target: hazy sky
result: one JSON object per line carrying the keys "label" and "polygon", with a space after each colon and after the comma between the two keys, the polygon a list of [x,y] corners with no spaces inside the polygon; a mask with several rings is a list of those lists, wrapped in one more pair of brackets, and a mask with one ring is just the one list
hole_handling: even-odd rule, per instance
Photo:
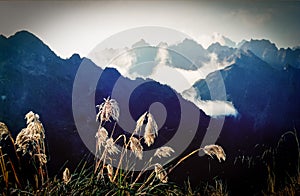
{"label": "hazy sky", "polygon": [[82,56],[86,56],[98,43],[110,36],[121,31],[140,26],[160,26],[174,29],[186,33],[205,46],[209,43],[213,33],[217,32],[228,37],[234,41],[238,42],[244,39],[248,40],[252,38],[257,39],[269,39],[279,47],[291,47],[300,45],[300,1],[242,1],[231,1],[227,2],[221,1],[145,1],[100,1],[96,2],[92,1],[38,2],[33,1],[29,2],[20,1],[14,2],[6,2],[0,1],[0,34],[9,36],[20,30],[28,30],[36,35],[61,57],[69,57],[74,53],[78,53]]}

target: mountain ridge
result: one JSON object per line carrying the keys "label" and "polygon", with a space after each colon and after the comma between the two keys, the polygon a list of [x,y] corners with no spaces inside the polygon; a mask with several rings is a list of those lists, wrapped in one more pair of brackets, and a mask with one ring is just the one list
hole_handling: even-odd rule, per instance
{"label": "mountain ridge", "polygon": [[[94,99],[96,104],[100,104],[104,98],[111,96],[114,85],[117,80],[122,78],[125,86],[121,89],[129,91],[128,86],[134,86],[136,82],[145,80],[140,79],[136,80],[124,79],[116,69],[110,68],[103,70],[87,58],[82,58],[77,54],[72,55],[69,59],[62,59],[57,56],[51,56],[45,59],[41,58],[47,54],[51,53],[51,51],[40,50],[40,54],[27,56],[31,51],[29,46],[33,41],[22,38],[24,42],[19,45],[8,45],[0,45],[0,51],[11,50],[6,57],[0,60],[0,96],[5,98],[0,98],[0,121],[5,122],[12,132],[14,137],[25,126],[24,115],[31,110],[40,115],[40,119],[44,126],[46,131],[46,135],[50,151],[50,170],[54,172],[62,166],[68,159],[74,161],[74,167],[88,151],[87,148],[80,138],[74,121],[73,110],[73,105],[77,106],[80,110],[85,111],[87,107],[85,102],[76,102],[72,99],[74,87],[74,81],[77,76],[77,72],[80,66],[87,66],[87,71],[84,75],[85,81],[75,88],[85,88],[89,92],[83,95],[92,100]],[[202,136],[206,129],[204,125],[208,122],[209,118],[201,111],[191,103],[184,100],[169,87],[154,81],[147,81],[146,88],[139,88],[134,91],[135,95],[130,97],[131,114],[136,119],[143,113],[148,110],[152,100],[157,100],[166,104],[169,111],[172,111],[173,115],[168,115],[166,123],[161,129],[168,129],[161,132],[162,138],[170,138],[174,133],[167,130],[176,130],[178,123],[179,116],[175,114],[178,109],[178,96],[183,103],[201,114],[203,125],[198,135]],[[90,136],[90,140],[93,144],[96,128],[90,125],[95,125],[96,108],[95,106],[91,114],[83,117],[82,125],[87,125],[86,135]],[[92,88],[90,79],[93,74],[98,74],[102,73],[97,85],[96,90]],[[40,48],[39,44],[32,44],[34,49]],[[118,131],[122,131],[120,127],[116,127]],[[156,145],[160,145],[163,141],[159,141]],[[42,48],[48,48],[45,44]],[[141,96],[144,101],[140,102]],[[92,97],[94,93],[97,97]],[[193,123],[189,122],[186,126]]]}

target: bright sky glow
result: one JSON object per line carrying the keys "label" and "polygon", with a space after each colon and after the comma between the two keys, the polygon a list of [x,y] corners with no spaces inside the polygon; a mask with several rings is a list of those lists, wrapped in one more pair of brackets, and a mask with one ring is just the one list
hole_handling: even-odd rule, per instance
{"label": "bright sky glow", "polygon": [[257,39],[269,39],[279,47],[292,47],[300,45],[300,1],[282,1],[278,2],[270,1],[231,1],[227,2],[221,1],[176,1],[172,2],[168,1],[115,1],[111,2],[107,1],[69,1],[57,2],[44,1],[40,2],[34,1],[0,1],[0,34],[7,36],[13,35],[16,31],[23,30],[27,30],[35,34],[48,45],[55,53],[64,58],[70,57],[74,53],[78,53],[82,56],[87,56],[90,51],[99,43],[110,36],[119,32],[132,28],[143,26],[161,26],[177,30],[187,34],[206,47],[212,42],[219,39],[218,37],[212,38],[212,35],[221,34],[231,39],[236,42],[240,42],[244,39],[248,40],[252,38]]}

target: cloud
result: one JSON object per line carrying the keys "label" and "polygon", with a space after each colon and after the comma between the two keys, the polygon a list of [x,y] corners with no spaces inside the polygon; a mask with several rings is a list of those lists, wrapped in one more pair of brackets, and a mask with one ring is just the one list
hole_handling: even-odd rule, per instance
{"label": "cloud", "polygon": [[136,61],[136,56],[133,51],[127,51],[122,53],[111,61],[107,66],[109,67],[113,67],[117,69],[123,76],[128,77],[131,79],[136,79],[137,76],[136,75],[130,74],[130,69],[134,64]]}
{"label": "cloud", "polygon": [[230,65],[231,65],[235,62],[233,60],[229,61],[226,60],[220,61],[215,53],[210,53],[209,55],[210,61],[203,64],[203,66],[196,70],[187,70],[176,68],[170,66],[171,61],[168,50],[165,48],[159,48],[157,54],[156,59],[158,63],[154,70],[152,74],[147,77],[150,78],[160,82],[160,83],[169,85],[179,93],[181,93],[186,90],[190,88],[196,82],[201,79],[205,79],[207,75],[215,71],[223,69]]}
{"label": "cloud", "polygon": [[225,59],[221,61],[218,58],[217,54],[213,53],[209,53],[210,61],[206,63],[204,63],[202,67],[197,70],[203,73],[203,76],[197,79],[205,79],[207,75],[213,72],[224,69],[229,66],[235,63],[235,60],[233,59],[229,61],[229,60],[225,58]]}
{"label": "cloud", "polygon": [[[228,44],[225,39],[225,37],[221,34],[217,32],[213,32],[211,35],[203,34],[199,36],[197,36],[197,42],[201,44],[204,48],[208,48],[211,44],[216,43],[220,43],[220,45],[224,46]],[[234,45],[232,44],[234,43],[233,40],[231,45]],[[229,46],[231,47],[233,46]]]}
{"label": "cloud", "polygon": [[171,61],[169,57],[169,53],[167,49],[168,46],[165,44],[161,44],[161,45],[158,49],[157,55],[156,56],[155,61],[159,62],[159,64],[166,64],[171,63]]}
{"label": "cloud", "polygon": [[154,62],[151,62],[153,66],[152,72],[145,76],[139,74],[131,71],[132,67],[136,66],[137,58],[134,50],[106,49],[99,55],[97,55],[97,64],[101,62],[102,68],[109,67],[115,68],[124,76],[133,80],[138,77],[146,79],[148,78],[169,86],[184,97],[183,98],[194,103],[198,107],[204,111],[209,116],[231,115],[235,116],[237,112],[232,103],[227,101],[203,101],[199,99],[195,90],[192,86],[200,79],[205,79],[207,75],[213,72],[224,68],[234,63],[233,61],[219,60],[216,54],[213,53],[209,54],[210,62],[204,63],[202,67],[196,70],[186,70],[173,67],[167,46],[162,46],[157,49],[157,53]]}
{"label": "cloud", "polygon": [[114,68],[118,70],[120,74],[124,76],[134,80],[138,76],[131,73],[130,74],[130,70],[135,63],[136,61],[136,56],[134,52],[133,51],[126,48],[124,49],[114,49],[110,48],[110,49],[99,50],[95,50],[94,52],[90,54],[90,58],[99,66],[103,69],[107,67],[109,67]]}
{"label": "cloud", "polygon": [[238,112],[233,105],[234,104],[228,101],[218,101],[220,100],[215,101],[207,100],[209,101],[200,100],[197,95],[196,89],[193,87],[183,93],[182,94],[183,98],[193,103],[199,108],[207,115],[214,117],[221,116],[237,116]]}
{"label": "cloud", "polygon": [[219,43],[220,45],[229,47],[236,48],[237,47],[237,43],[234,41],[218,32],[214,32],[211,34],[201,34],[200,36],[196,36],[196,38],[195,38],[197,41],[199,43],[205,48],[207,49],[211,44],[215,43]]}
{"label": "cloud", "polygon": [[195,104],[198,108],[202,110],[208,115],[213,117],[222,116],[226,116],[230,115],[235,117],[238,113],[232,103],[227,101],[204,101],[197,98],[198,97],[195,88],[192,87],[194,83],[200,79],[205,79],[208,74],[218,70],[223,69],[230,65],[234,63],[234,61],[225,61],[227,60],[220,61],[215,53],[212,53],[208,56],[210,57],[210,61],[197,70],[185,70],[177,68],[171,67],[168,64],[170,61],[168,50],[165,48],[159,48],[156,58],[159,62],[151,76],[149,76],[150,78],[160,82],[161,83],[166,84],[170,86],[183,96],[183,98]]}
{"label": "cloud", "polygon": [[174,89],[179,93],[180,93],[189,88],[200,78],[204,76],[202,72],[198,70],[194,71],[189,70],[185,70],[173,67],[170,66],[171,62],[171,59],[169,55],[169,51],[165,48],[159,48],[156,56],[157,64],[153,70],[152,74],[147,77],[150,78],[159,82],[163,84],[167,84],[168,85]]}
{"label": "cloud", "polygon": [[259,27],[264,25],[269,22],[272,18],[273,14],[273,10],[271,9],[257,10],[241,9],[237,9],[237,10],[230,12],[230,17],[233,18],[241,20],[245,25],[253,27]]}

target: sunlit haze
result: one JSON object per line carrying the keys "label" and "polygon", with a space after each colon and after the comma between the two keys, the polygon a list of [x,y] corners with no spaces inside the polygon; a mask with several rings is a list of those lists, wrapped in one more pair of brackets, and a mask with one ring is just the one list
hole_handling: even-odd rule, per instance
{"label": "sunlit haze", "polygon": [[[190,36],[205,47],[216,41],[222,42],[221,38],[222,34],[237,43],[245,39],[268,39],[275,43],[278,47],[292,47],[300,45],[299,35],[300,31],[299,13],[300,3],[291,1],[285,2],[273,2],[267,1],[263,2],[257,1],[253,2],[248,1],[244,2],[236,1],[225,2],[193,1],[177,1],[173,2],[167,1],[140,1],[116,1],[110,2],[106,1],[94,2],[78,1],[72,2],[68,1],[62,2],[34,2],[36,1],[24,2],[19,1],[15,2],[0,2],[0,35],[9,36],[20,30],[28,30],[37,36],[48,45],[55,53],[64,58],[68,58],[74,53],[78,53],[82,56],[87,56],[94,47],[103,40],[121,31],[136,27],[145,26],[158,26],[170,28],[184,33]],[[163,40],[167,42],[176,42],[180,40]],[[151,39],[146,41],[151,43]]]}

